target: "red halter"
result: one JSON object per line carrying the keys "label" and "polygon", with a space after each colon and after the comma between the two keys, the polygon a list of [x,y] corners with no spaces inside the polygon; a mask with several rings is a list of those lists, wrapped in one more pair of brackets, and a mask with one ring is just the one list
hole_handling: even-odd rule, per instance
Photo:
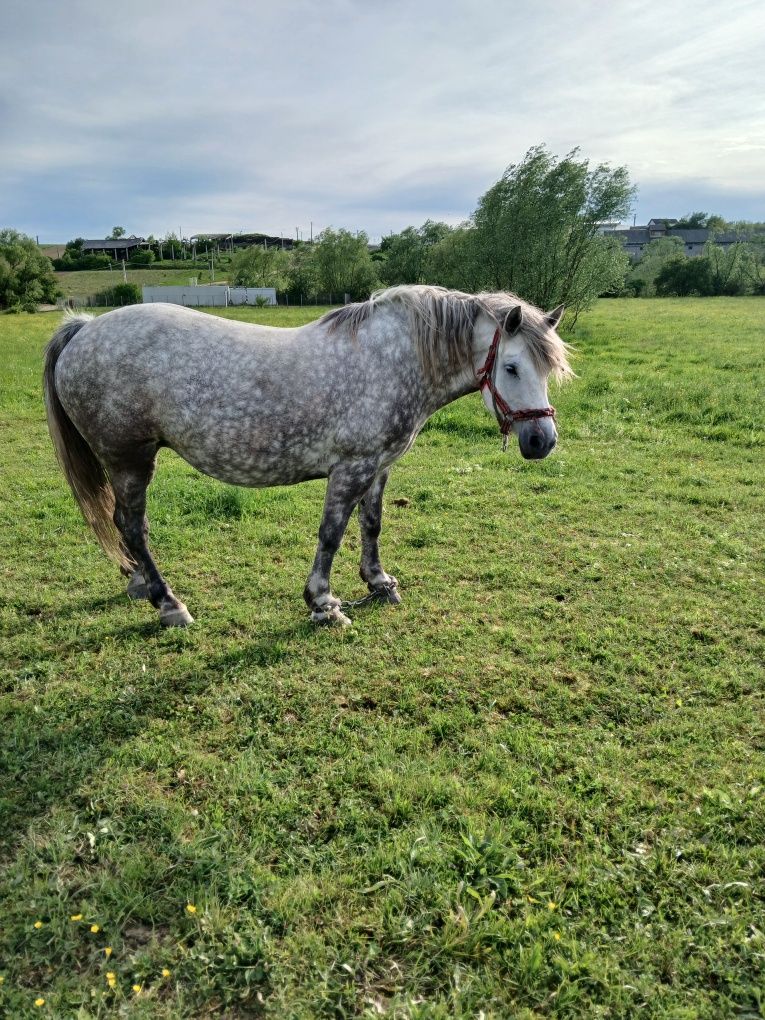
{"label": "red halter", "polygon": [[504,438],[503,449],[506,445],[507,438],[515,422],[546,417],[555,417],[555,408],[551,406],[535,409],[524,409],[513,411],[496,388],[494,380],[496,372],[496,359],[502,330],[498,327],[495,332],[484,364],[478,372],[479,389],[488,388],[492,398],[495,412],[501,432]]}

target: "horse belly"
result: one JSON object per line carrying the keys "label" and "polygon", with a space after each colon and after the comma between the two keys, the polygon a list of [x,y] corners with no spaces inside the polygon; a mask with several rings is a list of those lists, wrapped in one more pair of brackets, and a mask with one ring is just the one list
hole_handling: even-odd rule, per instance
{"label": "horse belly", "polygon": [[329,450],[317,444],[294,444],[275,435],[252,429],[243,434],[239,428],[225,429],[216,428],[203,434],[167,437],[165,443],[199,471],[229,484],[251,487],[263,487],[273,485],[288,485],[327,476],[331,460]]}

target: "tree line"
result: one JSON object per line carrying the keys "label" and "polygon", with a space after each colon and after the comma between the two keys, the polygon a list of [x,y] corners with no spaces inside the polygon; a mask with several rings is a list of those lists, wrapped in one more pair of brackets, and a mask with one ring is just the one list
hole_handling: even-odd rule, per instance
{"label": "tree line", "polygon": [[[728,224],[719,217],[710,217],[697,212],[695,226],[702,217],[707,220],[699,225],[708,227],[710,234],[701,255],[686,256],[682,239],[678,237],[664,237],[655,239],[648,244],[640,259],[631,266],[620,293],[637,296],[735,296],[747,294],[765,295],[765,224],[740,222]],[[724,230],[734,232],[739,240],[723,247],[716,240],[716,235]]]}
{"label": "tree line", "polygon": [[[712,236],[701,257],[687,258],[680,239],[664,238],[651,242],[639,262],[632,264],[617,237],[602,234],[602,223],[626,218],[636,195],[626,168],[588,162],[576,149],[560,158],[541,145],[532,148],[480,197],[472,215],[458,227],[430,220],[384,238],[378,250],[371,249],[367,234],[328,227],[312,242],[295,242],[292,250],[256,245],[228,254],[206,253],[234,286],[273,287],[290,300],[309,303],[364,299],[377,287],[401,284],[434,284],[469,292],[509,290],[545,309],[565,303],[573,320],[600,295],[705,294],[765,293],[765,233],[755,224],[729,224],[703,213],[692,213],[679,225],[709,228]],[[56,294],[50,261],[42,257],[33,242],[14,231],[0,232],[0,307],[29,307]],[[181,239],[172,234],[130,258],[130,265],[147,265],[155,261],[154,247],[163,258],[172,253],[177,268],[194,266]],[[114,264],[108,255],[83,255],[81,238],[68,243],[59,268],[96,268]],[[725,249],[714,243],[714,231],[734,227],[743,239]],[[124,237],[124,227],[114,227],[112,237]]]}
{"label": "tree line", "polygon": [[575,316],[601,293],[622,285],[629,262],[618,242],[599,233],[599,223],[627,215],[634,193],[625,167],[592,166],[575,150],[560,160],[541,145],[530,150],[520,163],[511,165],[496,184],[483,195],[470,219],[457,227],[430,220],[384,238],[378,252],[370,252],[366,235],[328,229],[311,246],[297,246],[291,253],[250,248],[234,255],[231,266],[233,283],[254,286],[275,286],[278,290],[309,295],[366,297],[375,286],[426,283],[472,292],[484,290],[511,290],[543,308],[565,303]]}

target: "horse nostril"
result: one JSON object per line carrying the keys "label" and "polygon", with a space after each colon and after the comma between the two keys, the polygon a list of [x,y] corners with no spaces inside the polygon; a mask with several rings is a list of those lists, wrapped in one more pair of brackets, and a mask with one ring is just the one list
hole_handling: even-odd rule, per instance
{"label": "horse nostril", "polygon": [[533,451],[538,452],[546,447],[545,437],[540,433],[532,433],[529,440],[529,445]]}

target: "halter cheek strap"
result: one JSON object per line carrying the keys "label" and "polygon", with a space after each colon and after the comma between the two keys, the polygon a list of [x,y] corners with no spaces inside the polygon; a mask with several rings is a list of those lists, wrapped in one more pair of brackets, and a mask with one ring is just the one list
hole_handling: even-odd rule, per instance
{"label": "halter cheek strap", "polygon": [[484,365],[477,372],[480,391],[488,389],[492,397],[493,405],[503,439],[503,451],[507,445],[507,438],[515,422],[555,416],[555,408],[551,406],[543,408],[514,410],[510,407],[496,388],[495,381],[497,366],[497,356],[502,330],[498,327],[495,332]]}

